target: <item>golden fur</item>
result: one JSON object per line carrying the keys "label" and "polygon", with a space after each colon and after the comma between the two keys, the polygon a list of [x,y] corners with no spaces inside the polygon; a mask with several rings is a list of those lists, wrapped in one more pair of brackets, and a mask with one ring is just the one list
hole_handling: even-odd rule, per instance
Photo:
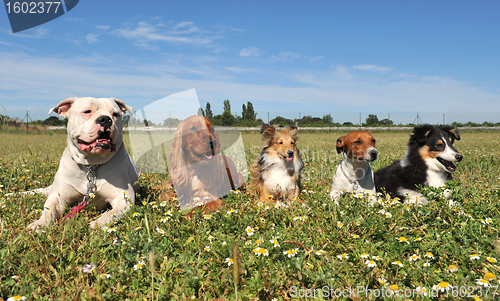
{"label": "golden fur", "polygon": [[302,176],[304,165],[298,149],[296,145],[298,128],[292,127],[288,127],[283,130],[278,131],[271,125],[264,124],[261,129],[261,132],[264,144],[261,154],[257,161],[252,166],[252,176],[254,184],[257,188],[259,196],[259,201],[269,201],[269,196],[273,196],[277,200],[289,201],[298,197],[300,191]]}

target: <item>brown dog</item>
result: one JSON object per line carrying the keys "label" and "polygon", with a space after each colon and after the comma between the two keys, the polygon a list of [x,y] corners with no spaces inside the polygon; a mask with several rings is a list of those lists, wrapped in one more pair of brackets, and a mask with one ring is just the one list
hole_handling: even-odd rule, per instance
{"label": "brown dog", "polygon": [[235,165],[232,159],[220,153],[221,146],[219,136],[208,118],[201,116],[191,116],[181,122],[176,130],[170,150],[169,161],[169,171],[182,210],[204,205],[204,212],[212,212],[222,208],[222,202],[220,198],[239,188],[244,182],[244,177],[238,173]]}
{"label": "brown dog", "polygon": [[375,147],[376,141],[372,135],[365,131],[356,131],[348,134],[337,139],[336,145],[337,153],[343,153],[343,158],[337,169],[336,173],[334,176],[330,196],[334,201],[340,196],[342,192],[347,190],[356,194],[361,193],[368,192],[370,200],[372,204],[376,201],[375,194],[376,194],[374,182],[373,172],[370,167],[369,162],[375,161],[378,157],[378,152]]}
{"label": "brown dog", "polygon": [[277,196],[277,199],[281,199],[287,201],[291,200],[299,195],[300,190],[304,164],[300,156],[300,153],[296,145],[297,137],[297,128],[293,127],[288,127],[281,131],[278,131],[271,125],[264,124],[261,129],[261,133],[263,136],[264,146],[260,156],[256,162],[252,165],[252,177],[258,189],[260,201],[268,201],[268,196],[273,195]]}

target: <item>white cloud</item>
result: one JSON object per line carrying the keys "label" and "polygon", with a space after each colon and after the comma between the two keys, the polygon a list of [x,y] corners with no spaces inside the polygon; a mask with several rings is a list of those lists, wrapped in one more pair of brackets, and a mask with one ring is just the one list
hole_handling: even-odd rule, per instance
{"label": "white cloud", "polygon": [[108,25],[97,25],[94,27],[105,31],[109,29],[111,27]]}
{"label": "white cloud", "polygon": [[323,58],[325,57],[323,56],[311,56],[313,57],[309,57],[311,58],[309,59],[311,63],[314,63],[322,59]]}
{"label": "white cloud", "polygon": [[[118,36],[124,37],[137,43],[136,45],[144,46],[149,45],[148,42],[165,42],[177,44],[188,44],[200,46],[207,46],[211,44],[215,38],[206,36],[179,36],[182,34],[186,34],[189,32],[171,32],[165,31],[164,25],[152,25],[147,22],[139,22],[137,27],[132,29],[128,28],[116,29],[113,33]],[[190,22],[184,22],[186,27]],[[195,31],[189,31],[190,34]]]}
{"label": "white cloud", "polygon": [[272,56],[272,59],[278,61],[282,61],[284,62],[300,58],[301,56],[301,54],[293,52],[282,51],[277,55],[279,56]]}
{"label": "white cloud", "polygon": [[352,67],[355,69],[367,71],[377,71],[385,73],[393,70],[393,68],[376,66],[377,65],[356,65]]}
{"label": "white cloud", "polygon": [[247,47],[249,48],[245,48],[240,51],[239,54],[242,57],[249,57],[253,56],[257,57],[261,55],[260,54],[261,50],[257,47]]}
{"label": "white cloud", "polygon": [[94,43],[98,43],[99,41],[96,34],[87,34],[86,37],[86,39],[89,44]]}

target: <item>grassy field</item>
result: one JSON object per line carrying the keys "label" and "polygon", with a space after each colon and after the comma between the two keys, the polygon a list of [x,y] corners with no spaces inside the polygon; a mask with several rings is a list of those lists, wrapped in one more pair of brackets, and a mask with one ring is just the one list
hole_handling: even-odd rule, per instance
{"label": "grassy field", "polygon": [[[291,204],[287,209],[258,204],[254,193],[248,189],[234,192],[225,198],[225,209],[207,216],[199,214],[187,221],[173,203],[158,201],[158,191],[153,190],[166,175],[160,174],[142,174],[136,204],[126,217],[109,227],[93,231],[89,227],[89,222],[100,214],[90,208],[61,224],[52,226],[40,235],[26,232],[26,226],[39,217],[45,200],[43,196],[5,197],[6,193],[50,186],[67,139],[63,133],[21,133],[0,133],[0,301],[17,295],[36,300],[173,300],[252,300],[329,299],[333,296],[348,300],[452,300],[460,299],[493,300],[500,275],[499,207],[500,195],[500,132],[461,132],[462,140],[455,143],[456,148],[465,156],[449,186],[461,207],[449,208],[446,201],[427,189],[422,192],[435,201],[423,207],[401,205],[389,199],[381,199],[381,204],[369,208],[365,199],[346,195],[336,207],[329,199],[330,180],[342,156],[335,153],[335,140],[344,133],[299,133],[299,145],[306,167],[305,184],[299,198],[307,205]],[[381,158],[372,164],[374,171],[404,156],[409,132],[373,132]],[[260,136],[256,133],[243,133],[249,165],[260,151]],[[426,295],[416,294],[426,289]]]}

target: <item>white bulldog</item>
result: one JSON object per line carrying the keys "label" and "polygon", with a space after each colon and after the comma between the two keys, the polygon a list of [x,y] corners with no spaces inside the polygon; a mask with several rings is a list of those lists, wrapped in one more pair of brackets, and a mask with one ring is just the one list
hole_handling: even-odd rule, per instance
{"label": "white bulldog", "polygon": [[132,108],[116,98],[99,98],[85,97],[83,98],[69,98],[62,101],[55,107],[51,109],[49,113],[56,112],[61,116],[68,119],[67,129],[68,135],[66,148],[61,159],[60,164],[53,183],[48,190],[48,194],[41,217],[26,228],[30,231],[37,231],[62,217],[66,206],[82,201],[87,192],[88,179],[87,174],[89,167],[95,171],[95,187],[91,190],[93,197],[89,201],[96,209],[101,210],[111,206],[111,210],[106,211],[96,220],[90,223],[91,228],[99,227],[109,223],[115,219],[121,218],[135,201],[135,191],[139,188],[133,184],[139,179],[135,165],[126,151],[122,138],[122,116],[128,111],[132,114]]}

